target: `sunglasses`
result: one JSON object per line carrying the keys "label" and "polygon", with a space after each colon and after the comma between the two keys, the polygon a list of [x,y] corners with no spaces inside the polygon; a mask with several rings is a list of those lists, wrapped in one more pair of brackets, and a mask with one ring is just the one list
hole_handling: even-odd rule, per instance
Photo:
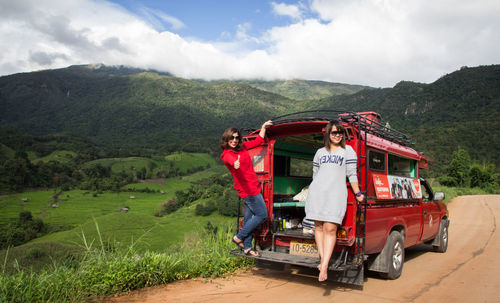
{"label": "sunglasses", "polygon": [[241,138],[238,136],[231,136],[228,141],[234,140],[238,140]]}
{"label": "sunglasses", "polygon": [[330,135],[334,136],[341,135],[339,136],[343,135],[343,131],[332,131],[331,130]]}

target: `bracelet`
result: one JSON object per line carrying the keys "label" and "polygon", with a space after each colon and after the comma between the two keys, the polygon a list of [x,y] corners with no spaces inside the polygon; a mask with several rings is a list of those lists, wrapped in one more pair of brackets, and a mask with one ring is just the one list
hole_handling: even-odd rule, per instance
{"label": "bracelet", "polygon": [[360,191],[355,194],[356,197],[360,197],[362,194],[362,192]]}

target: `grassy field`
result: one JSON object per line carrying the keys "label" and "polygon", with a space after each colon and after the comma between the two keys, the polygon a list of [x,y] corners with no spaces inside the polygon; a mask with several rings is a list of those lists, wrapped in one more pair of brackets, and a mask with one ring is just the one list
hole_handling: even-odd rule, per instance
{"label": "grassy field", "polygon": [[100,236],[105,242],[106,246],[117,249],[132,246],[139,252],[143,252],[147,251],[158,252],[164,251],[173,245],[178,245],[183,243],[192,233],[202,232],[204,227],[209,221],[216,226],[223,225],[234,221],[234,219],[221,216],[215,213],[209,217],[195,216],[194,213],[195,204],[189,207],[182,208],[176,212],[160,218],[153,216],[153,209],[147,213],[140,210],[133,211],[133,207],[129,212],[114,212],[101,216],[92,218],[84,222],[77,227],[66,231],[50,234],[37,239],[31,242],[42,242],[46,241],[82,245],[93,243],[95,246]]}
{"label": "grassy field", "polygon": [[[40,191],[15,194],[0,199],[0,220],[4,222],[16,219],[21,211],[26,210],[31,211],[34,217],[42,219],[45,224],[61,227],[68,230],[47,235],[33,241],[42,243],[47,241],[83,245],[82,233],[86,235],[88,242],[95,242],[98,235],[96,228],[96,222],[100,228],[101,237],[111,245],[127,246],[133,243],[139,251],[151,250],[156,251],[161,251],[176,243],[182,243],[187,235],[198,231],[209,221],[214,225],[225,224],[233,219],[221,216],[215,213],[208,217],[194,216],[194,209],[197,203],[203,203],[207,201],[200,200],[192,205],[160,218],[153,216],[157,207],[167,199],[175,196],[175,191],[189,188],[192,183],[178,178],[168,178],[164,184],[139,183],[127,185],[127,189],[138,190],[146,188],[155,190],[155,192],[129,192],[113,193],[107,192],[96,195],[86,191],[74,190],[62,193],[54,200],[54,191]],[[127,212],[119,211],[126,206],[129,210]],[[57,204],[57,208],[53,208],[52,204]]]}
{"label": "grassy field", "polygon": [[[83,245],[95,242],[99,235],[109,246],[122,247],[133,245],[138,251],[163,251],[171,246],[183,243],[190,234],[198,232],[209,222],[214,225],[225,224],[233,219],[218,215],[215,211],[210,217],[194,216],[194,209],[198,203],[206,203],[205,199],[196,201],[189,206],[163,217],[154,216],[160,204],[175,196],[175,191],[186,190],[197,182],[225,172],[223,167],[207,154],[195,153],[174,153],[161,160],[136,157],[97,160],[85,164],[109,166],[116,172],[126,169],[137,169],[157,167],[165,165],[183,172],[199,167],[211,167],[186,176],[155,180],[151,183],[145,182],[126,185],[120,193],[107,192],[99,193],[80,190],[73,190],[62,192],[53,190],[37,191],[28,191],[23,193],[3,195],[0,199],[0,225],[16,221],[21,211],[30,211],[34,217],[42,220],[49,230],[58,231],[35,239],[31,243],[53,242],[57,243]],[[40,161],[62,161],[73,155],[64,151],[57,151],[46,157],[37,159]],[[99,231],[95,226],[101,226]],[[145,188],[151,191],[145,192]]]}
{"label": "grassy field", "polygon": [[74,152],[70,151],[58,150],[59,151],[55,151],[48,155],[44,157],[38,158],[32,160],[32,163],[37,164],[40,162],[47,162],[54,161],[58,162],[67,163],[71,162],[78,155]]}
{"label": "grassy field", "polygon": [[488,192],[483,189],[479,188],[468,188],[452,187],[438,186],[434,186],[432,191],[441,191],[445,193],[445,198],[444,203],[447,204],[454,198],[458,196],[469,195],[479,195],[494,194],[498,194],[498,191]]}
{"label": "grassy field", "polygon": [[176,171],[182,174],[186,174],[196,170],[212,167],[217,165],[216,161],[209,155],[204,153],[188,153],[181,152],[168,155],[161,159],[162,160],[139,157],[117,158],[110,158],[100,159],[88,162],[84,166],[85,169],[96,165],[100,165],[104,167],[110,167],[113,174],[117,174],[121,172],[136,172],[145,169],[147,173],[154,174],[164,169]]}
{"label": "grassy field", "polygon": [[[216,231],[193,234],[192,238],[177,247],[172,248],[167,251],[159,253],[148,251],[144,253],[137,253],[133,247],[121,250],[111,251],[104,246],[95,245],[87,248],[77,257],[78,261],[69,261],[61,263],[55,263],[50,267],[37,272],[18,270],[9,273],[5,271],[5,261],[0,272],[0,302],[94,302],[103,297],[145,287],[164,284],[177,280],[187,279],[195,277],[216,277],[232,272],[238,268],[249,266],[253,264],[252,260],[233,257],[227,252],[235,247],[230,239],[233,232],[228,226],[222,226]],[[34,258],[39,257],[42,252],[32,248]],[[45,250],[62,248],[60,246],[45,246]],[[102,239],[97,243],[104,243]]]}
{"label": "grassy field", "polygon": [[165,157],[165,160],[174,163],[175,167],[178,167],[182,173],[187,173],[189,169],[193,169],[199,167],[208,168],[216,165],[216,161],[209,155],[204,153],[185,153],[182,152],[178,153],[174,153]]}

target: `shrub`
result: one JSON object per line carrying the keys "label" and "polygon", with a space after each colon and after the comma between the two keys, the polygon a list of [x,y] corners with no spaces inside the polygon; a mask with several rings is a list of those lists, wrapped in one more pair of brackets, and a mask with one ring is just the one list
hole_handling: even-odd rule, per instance
{"label": "shrub", "polygon": [[456,179],[449,176],[443,176],[438,178],[438,182],[442,185],[451,187],[455,187],[458,186],[457,181]]}
{"label": "shrub", "polygon": [[20,245],[40,236],[46,232],[46,230],[43,221],[40,219],[34,219],[30,211],[21,211],[19,215],[17,222],[5,225],[5,228],[0,229],[0,248],[5,248],[11,246],[15,246]]}
{"label": "shrub", "polygon": [[470,187],[479,187],[484,188],[491,187],[491,186],[494,182],[493,173],[494,169],[493,165],[486,167],[476,164],[475,164],[470,167],[469,173],[470,179]]}
{"label": "shrub", "polygon": [[166,215],[175,211],[179,208],[179,204],[177,199],[175,198],[167,198],[164,203],[160,203],[157,208],[157,209],[154,214],[154,216],[159,217]]}
{"label": "shrub", "polygon": [[226,216],[237,216],[238,214],[238,204],[239,198],[235,190],[230,188],[229,188],[224,191],[223,195],[218,197],[217,202],[217,207],[220,214]]}
{"label": "shrub", "polygon": [[195,215],[207,216],[217,209],[217,208],[214,201],[210,201],[205,204],[197,204],[195,210]]}

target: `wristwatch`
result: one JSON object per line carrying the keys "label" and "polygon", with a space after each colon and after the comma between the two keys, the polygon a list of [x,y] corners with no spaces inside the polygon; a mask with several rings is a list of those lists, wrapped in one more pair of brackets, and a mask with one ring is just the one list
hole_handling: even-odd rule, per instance
{"label": "wristwatch", "polygon": [[362,194],[362,192],[360,191],[355,194],[357,196],[355,197],[360,197]]}

